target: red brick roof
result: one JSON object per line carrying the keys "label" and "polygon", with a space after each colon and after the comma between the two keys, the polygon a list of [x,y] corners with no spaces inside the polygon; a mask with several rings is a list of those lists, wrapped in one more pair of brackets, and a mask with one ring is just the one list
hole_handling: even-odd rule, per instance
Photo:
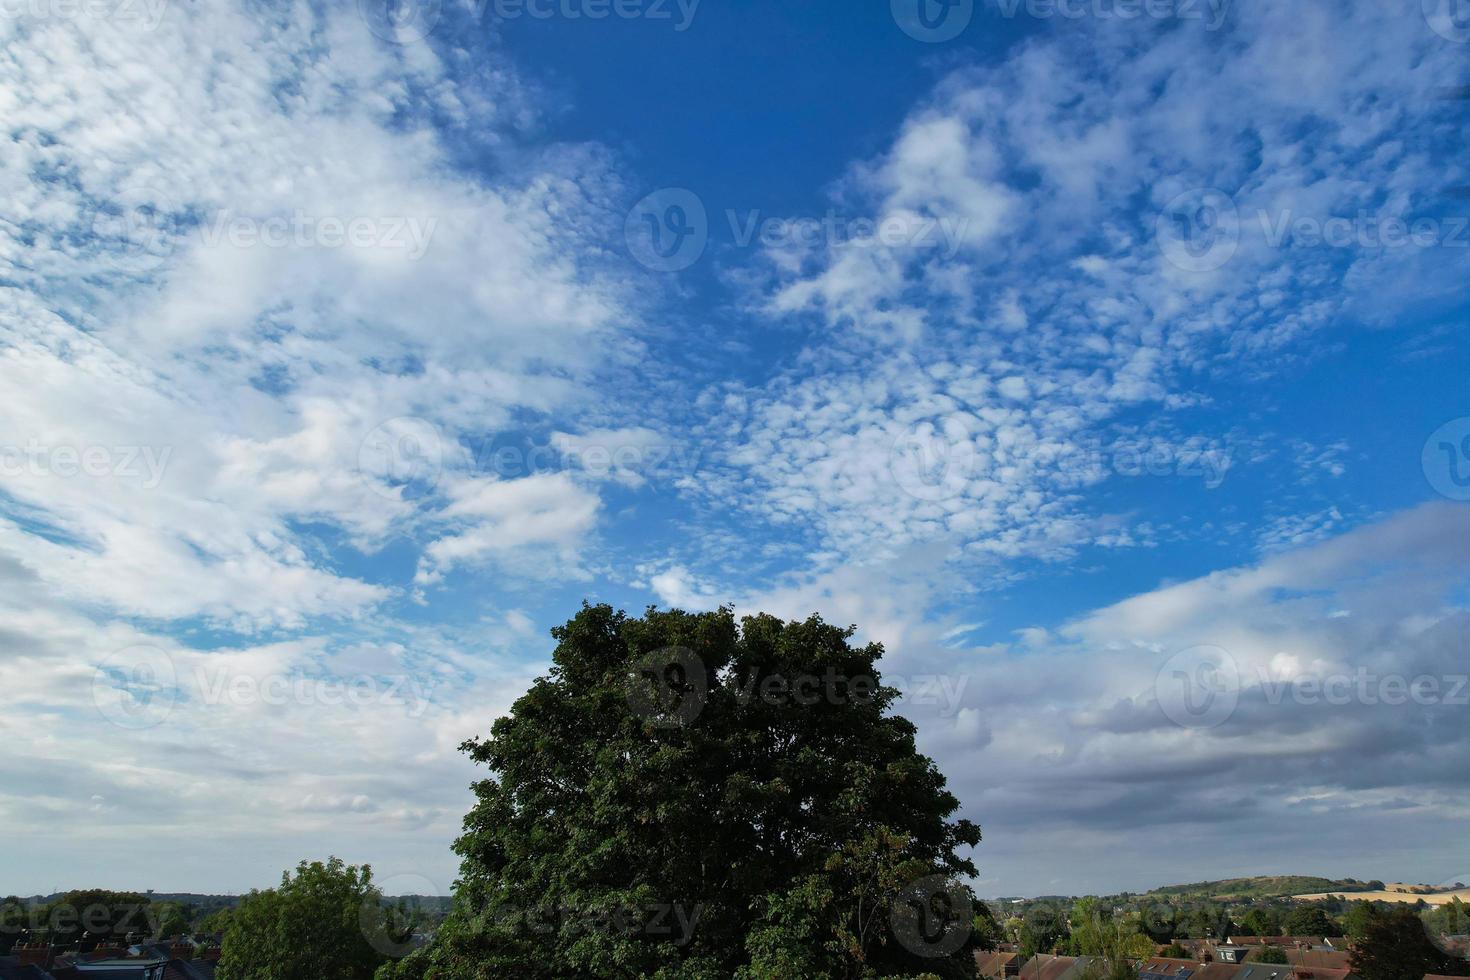
{"label": "red brick roof", "polygon": [[1076,958],[1068,956],[1058,956],[1047,954],[1038,954],[1030,959],[1021,969],[1020,976],[1021,980],[1056,980],[1075,964]]}
{"label": "red brick roof", "polygon": [[1006,969],[1019,957],[1019,953],[999,951],[976,951],[975,956],[978,975],[983,978],[1000,978],[1006,976]]}

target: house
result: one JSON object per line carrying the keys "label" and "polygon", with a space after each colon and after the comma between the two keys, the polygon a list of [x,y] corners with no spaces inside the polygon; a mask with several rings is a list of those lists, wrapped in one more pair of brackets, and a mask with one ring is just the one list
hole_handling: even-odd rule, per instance
{"label": "house", "polygon": [[1240,971],[1239,965],[1234,963],[1216,961],[1203,963],[1193,974],[1191,980],[1235,980]]}
{"label": "house", "polygon": [[1019,953],[1004,951],[977,951],[975,955],[978,976],[984,980],[1013,980],[1018,976],[1022,963]]}
{"label": "house", "polygon": [[1144,961],[1139,968],[1140,980],[1190,980],[1205,965],[1194,960],[1160,957],[1153,957]]}
{"label": "house", "polygon": [[1090,962],[1092,958],[1063,956],[1047,954],[1037,954],[1023,965],[1018,974],[1019,980],[1074,980],[1079,971],[1079,960]]}
{"label": "house", "polygon": [[1316,949],[1284,948],[1285,954],[1290,964],[1295,967],[1323,970],[1351,970],[1351,954],[1343,951]]}
{"label": "house", "polygon": [[125,948],[105,944],[84,952],[71,948],[54,947],[46,944],[32,944],[15,947],[11,956],[0,957],[0,980],[213,980],[220,952],[217,945],[191,943],[149,943]]}

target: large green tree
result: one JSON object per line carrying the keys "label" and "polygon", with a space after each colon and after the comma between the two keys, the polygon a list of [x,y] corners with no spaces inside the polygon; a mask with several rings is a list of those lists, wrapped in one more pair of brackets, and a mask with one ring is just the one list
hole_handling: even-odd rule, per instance
{"label": "large green tree", "polygon": [[387,930],[381,895],[371,882],[371,868],[346,865],[335,856],[326,863],[301,861],[294,875],[287,871],[278,888],[252,891],[228,917],[217,974],[218,980],[368,980],[402,939]]}
{"label": "large green tree", "polygon": [[1282,924],[1280,915],[1276,910],[1267,908],[1251,908],[1243,918],[1239,930],[1242,935],[1267,937],[1281,935]]}
{"label": "large green tree", "polygon": [[1310,937],[1326,937],[1340,934],[1340,927],[1319,905],[1305,905],[1292,909],[1283,923],[1288,935]]}
{"label": "large green tree", "polygon": [[1448,954],[1432,941],[1419,915],[1412,907],[1400,906],[1379,916],[1366,928],[1363,936],[1357,939],[1351,954],[1352,971],[1364,980],[1421,980],[1427,974],[1470,976],[1470,963]]}
{"label": "large green tree", "polygon": [[916,752],[914,725],[889,711],[898,692],[882,685],[876,667],[882,647],[851,645],[852,632],[813,618],[797,623],[762,614],[737,620],[728,609],[699,614],[651,610],[639,618],[591,605],[553,633],[557,643],[549,676],[537,680],[485,738],[464,745],[493,775],[475,785],[478,800],[455,847],[463,860],[455,907],[433,945],[379,975],[440,980],[604,977],[749,978],[974,976],[974,898],[961,880],[976,871],[962,850],[979,843],[979,828],[953,816],[959,805],[932,761]]}
{"label": "large green tree", "polygon": [[1366,901],[1354,901],[1349,906],[1341,919],[1344,935],[1355,939],[1359,939],[1366,935],[1369,929],[1380,917],[1381,911],[1374,903]]}

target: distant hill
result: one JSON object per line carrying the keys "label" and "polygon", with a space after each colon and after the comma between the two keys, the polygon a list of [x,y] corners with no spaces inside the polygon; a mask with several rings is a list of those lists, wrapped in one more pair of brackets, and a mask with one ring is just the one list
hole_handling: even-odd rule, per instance
{"label": "distant hill", "polygon": [[1306,893],[1333,894],[1374,891],[1382,888],[1384,883],[1377,881],[1367,882],[1350,878],[1336,880],[1313,876],[1286,875],[1239,878],[1166,886],[1152,890],[1146,895],[1164,897],[1228,899],[1257,899],[1295,896]]}
{"label": "distant hill", "polygon": [[[1378,902],[1408,904],[1416,904],[1421,901],[1431,906],[1447,904],[1454,900],[1470,903],[1470,888],[1464,887],[1462,882],[1458,882],[1459,887],[1444,889],[1437,886],[1393,883],[1380,890],[1363,891],[1352,893],[1355,899]],[[1316,900],[1339,894],[1340,891],[1297,894],[1295,898],[1302,900]]]}

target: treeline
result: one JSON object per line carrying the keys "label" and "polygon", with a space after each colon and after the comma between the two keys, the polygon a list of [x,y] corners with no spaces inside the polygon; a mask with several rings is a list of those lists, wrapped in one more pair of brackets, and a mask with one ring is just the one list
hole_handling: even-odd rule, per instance
{"label": "treeline", "polygon": [[1470,931],[1470,906],[1457,899],[1443,905],[1382,903],[1337,897],[1306,903],[1283,899],[1257,899],[1244,902],[1209,899],[1164,899],[1156,892],[1147,897],[1123,895],[1082,899],[1042,899],[1008,903],[997,910],[1003,916],[1005,937],[1026,952],[1070,952],[1064,940],[1073,911],[1080,903],[1098,904],[1137,924],[1138,932],[1163,945],[1179,939],[1223,939],[1228,936],[1264,937],[1285,936],[1361,938],[1378,915],[1397,909],[1408,909],[1420,919],[1428,932],[1436,936],[1462,936]]}
{"label": "treeline", "polygon": [[90,948],[97,945],[122,943],[130,940],[155,940],[189,934],[214,932],[222,906],[158,900],[143,894],[96,889],[70,891],[46,901],[28,901],[13,895],[0,900],[0,955],[7,955],[17,944],[46,943],[57,946]]}
{"label": "treeline", "polygon": [[[1025,958],[1041,953],[1068,955],[1109,955],[1110,950],[1126,950],[1134,960],[1154,955],[1159,945],[1167,944],[1162,955],[1184,958],[1190,955],[1178,941],[1248,936],[1346,937],[1352,940],[1353,971],[1363,980],[1420,980],[1427,974],[1470,976],[1470,963],[1450,949],[1449,938],[1470,934],[1470,907],[1457,898],[1439,907],[1332,898],[1310,903],[1267,899],[1233,902],[1202,899],[1170,901],[1155,893],[1145,899],[1133,896],[1016,902],[1006,905],[999,938],[1015,944]],[[1261,962],[1287,962],[1285,951],[1268,946],[1257,955]],[[1098,919],[1109,922],[1111,944],[1098,941]]]}

